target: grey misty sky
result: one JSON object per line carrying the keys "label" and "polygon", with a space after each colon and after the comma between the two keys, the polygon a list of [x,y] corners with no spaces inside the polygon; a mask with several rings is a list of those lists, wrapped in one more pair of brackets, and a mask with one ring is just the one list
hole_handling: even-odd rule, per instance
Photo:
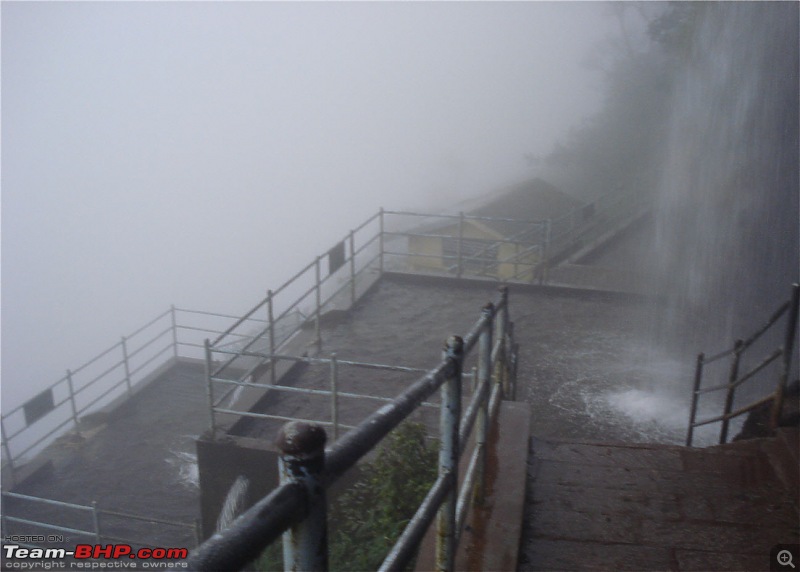
{"label": "grey misty sky", "polygon": [[599,81],[580,64],[612,25],[599,3],[491,3],[53,2],[2,2],[2,385],[5,410],[44,387],[174,303],[178,306],[239,314],[380,207],[434,210],[532,174],[523,155],[547,153],[555,141],[600,105]]}

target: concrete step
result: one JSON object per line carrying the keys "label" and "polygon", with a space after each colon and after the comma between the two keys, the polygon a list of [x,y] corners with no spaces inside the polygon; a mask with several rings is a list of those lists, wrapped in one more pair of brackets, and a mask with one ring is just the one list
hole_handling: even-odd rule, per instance
{"label": "concrete step", "polygon": [[696,449],[679,447],[542,440],[534,438],[528,472],[525,520],[519,570],[716,570],[769,569],[770,550],[778,543],[798,543],[798,510],[796,486],[790,488],[776,475],[770,455],[780,455],[777,438],[773,440],[774,451],[765,450],[759,442],[738,442],[727,446]]}

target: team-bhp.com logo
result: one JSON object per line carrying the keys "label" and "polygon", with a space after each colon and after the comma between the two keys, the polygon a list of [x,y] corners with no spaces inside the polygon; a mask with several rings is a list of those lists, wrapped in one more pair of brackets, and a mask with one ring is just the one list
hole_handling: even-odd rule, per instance
{"label": "team-bhp.com logo", "polygon": [[164,563],[169,561],[184,560],[188,557],[188,548],[144,548],[134,549],[130,544],[113,544],[103,545],[79,544],[75,546],[74,550],[67,550],[63,548],[28,548],[13,544],[6,544],[2,548],[6,568],[11,561],[22,562],[36,560],[62,560],[70,557],[78,561],[101,560],[138,560],[155,562]]}

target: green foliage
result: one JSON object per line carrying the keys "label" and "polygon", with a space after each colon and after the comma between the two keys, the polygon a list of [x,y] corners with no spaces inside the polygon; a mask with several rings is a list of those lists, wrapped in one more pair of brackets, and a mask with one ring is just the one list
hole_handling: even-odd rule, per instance
{"label": "green foliage", "polygon": [[267,547],[258,558],[253,563],[251,568],[246,568],[264,572],[283,572],[282,542],[278,540]]}
{"label": "green foliage", "polygon": [[[428,443],[426,428],[422,423],[405,422],[389,435],[373,460],[361,464],[358,480],[329,505],[329,570],[356,572],[377,569],[417,509],[436,477],[437,471],[437,448]],[[270,545],[252,565],[256,571],[283,571],[281,541]]]}
{"label": "green foliage", "polygon": [[[697,18],[698,9],[676,3],[650,15],[642,13],[642,19],[647,18],[644,40],[637,42],[635,50],[632,41],[619,41],[630,48],[616,50],[614,58],[603,66],[606,85],[604,105],[596,115],[573,130],[568,138],[556,147],[545,160],[545,176],[577,196],[588,200],[620,188],[646,193],[656,185],[659,179],[670,129],[670,109],[673,86],[683,60],[675,56],[677,51],[688,44],[691,31]],[[618,14],[622,5],[614,5]]]}
{"label": "green foliage", "polygon": [[329,516],[330,552],[330,569],[346,571],[376,570],[416,510],[436,477],[437,457],[436,449],[427,443],[425,426],[420,423],[405,422],[390,435],[373,460],[362,465],[359,480],[333,503]]}

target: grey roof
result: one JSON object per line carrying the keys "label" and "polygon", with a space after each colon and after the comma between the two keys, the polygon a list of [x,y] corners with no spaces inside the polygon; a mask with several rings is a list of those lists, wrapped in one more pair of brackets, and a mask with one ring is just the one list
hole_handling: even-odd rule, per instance
{"label": "grey roof", "polygon": [[[480,206],[470,211],[468,215],[496,218],[535,221],[542,221],[552,218],[556,218],[585,203],[575,198],[540,178],[535,178],[501,190],[495,193]],[[502,235],[507,237],[519,233],[523,227],[518,223],[513,223],[498,221],[484,221],[486,225]]]}
{"label": "grey roof", "polygon": [[[575,198],[540,178],[535,178],[504,188],[485,196],[478,206],[464,213],[469,216],[503,219],[512,219],[516,221],[543,221],[549,218],[556,218],[585,203]],[[481,220],[480,224],[484,225],[504,237],[510,237],[523,233],[527,236],[519,236],[522,243],[537,237],[540,228],[516,222]],[[456,224],[454,217],[448,220],[428,221],[415,227],[416,232],[431,232]]]}

